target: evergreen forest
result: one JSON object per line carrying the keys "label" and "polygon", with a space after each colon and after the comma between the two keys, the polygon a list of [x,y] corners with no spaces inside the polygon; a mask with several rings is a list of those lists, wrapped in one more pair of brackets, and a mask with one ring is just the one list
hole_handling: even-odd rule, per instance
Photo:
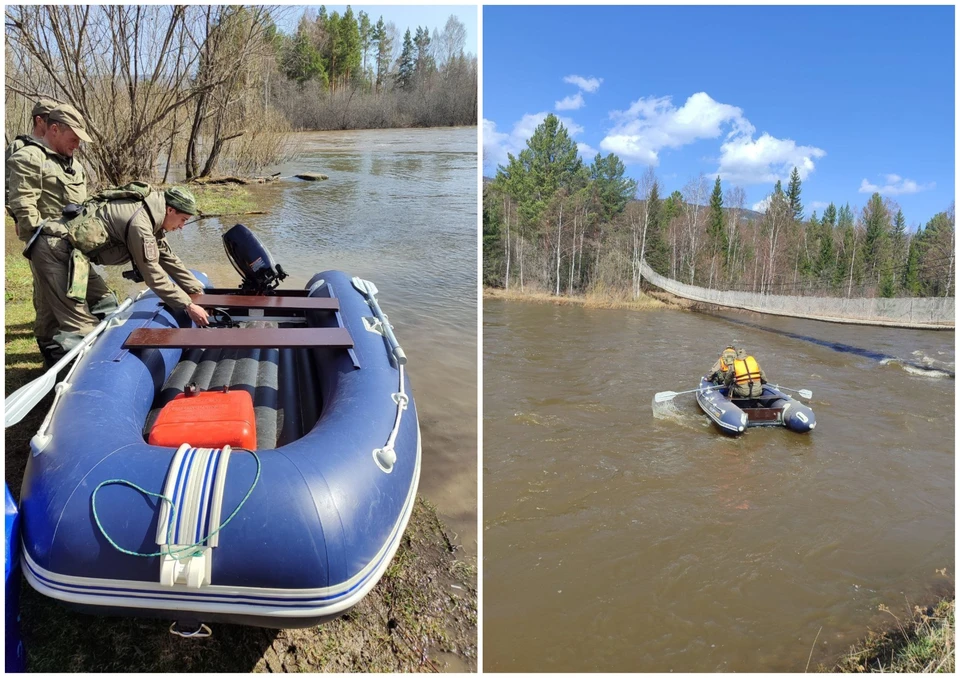
{"label": "evergreen forest", "polygon": [[800,175],[795,167],[785,187],[777,180],[761,213],[746,208],[744,188],[724,185],[719,176],[712,182],[702,172],[679,188],[666,186],[651,167],[637,180],[627,177],[624,164],[615,154],[598,154],[588,165],[580,157],[575,143],[557,117],[551,114],[538,126],[524,149],[497,168],[495,177],[483,181],[483,276],[485,286],[571,295],[590,294],[638,298],[642,289],[641,262],[645,261],[655,272],[681,282],[707,288],[795,296],[874,297],[951,296],[955,295],[955,204],[911,227],[895,201],[875,193],[861,206],[831,203],[819,213],[804,207]]}

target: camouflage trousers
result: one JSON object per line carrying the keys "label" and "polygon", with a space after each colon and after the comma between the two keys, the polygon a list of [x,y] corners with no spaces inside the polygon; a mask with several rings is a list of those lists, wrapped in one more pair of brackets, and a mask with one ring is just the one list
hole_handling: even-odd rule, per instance
{"label": "camouflage trousers", "polygon": [[88,278],[86,301],[79,302],[67,297],[70,262],[72,248],[66,240],[41,234],[30,249],[31,269],[34,275],[34,303],[37,310],[36,337],[45,361],[49,364],[56,361],[81,341],[83,337],[97,326],[104,315],[119,307],[116,297],[109,289],[102,277],[91,266]]}

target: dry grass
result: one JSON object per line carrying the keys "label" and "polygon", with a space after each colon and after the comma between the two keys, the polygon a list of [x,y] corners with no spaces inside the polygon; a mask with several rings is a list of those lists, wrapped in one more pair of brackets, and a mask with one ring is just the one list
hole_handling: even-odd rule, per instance
{"label": "dry grass", "polygon": [[528,301],[540,303],[551,303],[559,305],[578,305],[593,308],[641,310],[651,310],[675,307],[641,292],[640,298],[633,300],[629,294],[613,293],[591,293],[575,296],[557,295],[537,290],[529,290],[520,291],[516,289],[506,290],[500,288],[484,287],[482,296],[486,299],[493,299],[519,301]]}
{"label": "dry grass", "polygon": [[916,607],[904,616],[909,620],[904,622],[887,607],[881,605],[880,610],[889,614],[896,624],[893,629],[883,632],[872,632],[839,661],[832,671],[837,672],[928,673],[955,673],[955,598],[939,602],[935,607],[922,608]]}

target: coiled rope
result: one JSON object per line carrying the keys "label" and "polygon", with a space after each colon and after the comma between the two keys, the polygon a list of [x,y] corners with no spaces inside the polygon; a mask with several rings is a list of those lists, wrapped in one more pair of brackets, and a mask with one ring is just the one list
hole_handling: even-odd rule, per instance
{"label": "coiled rope", "polygon": [[168,555],[179,561],[189,557],[199,556],[203,554],[199,547],[228,525],[248,500],[259,481],[261,473],[261,461],[255,452],[251,450],[234,448],[233,451],[240,451],[249,452],[255,459],[257,466],[256,474],[251,486],[239,504],[225,521],[204,538],[192,544],[147,554],[126,549],[117,544],[107,533],[101,522],[97,511],[96,502],[97,492],[105,486],[118,484],[132,487],[145,495],[158,498],[170,504],[171,508],[171,514],[168,521],[168,528],[167,539],[169,543],[172,538],[177,508],[172,499],[162,494],[151,492],[126,479],[111,479],[103,481],[94,489],[91,499],[93,513],[97,526],[101,533],[114,548],[125,554],[142,557],[157,557]]}

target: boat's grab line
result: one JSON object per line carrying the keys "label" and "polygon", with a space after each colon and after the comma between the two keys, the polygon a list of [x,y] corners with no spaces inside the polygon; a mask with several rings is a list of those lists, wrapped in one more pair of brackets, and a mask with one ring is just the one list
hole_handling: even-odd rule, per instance
{"label": "boat's grab line", "polygon": [[404,377],[404,365],[399,363],[399,391],[391,395],[397,406],[397,413],[394,426],[384,446],[373,450],[373,457],[378,467],[386,473],[391,473],[397,457],[394,445],[399,431],[403,411],[407,409],[410,398],[405,392]]}

